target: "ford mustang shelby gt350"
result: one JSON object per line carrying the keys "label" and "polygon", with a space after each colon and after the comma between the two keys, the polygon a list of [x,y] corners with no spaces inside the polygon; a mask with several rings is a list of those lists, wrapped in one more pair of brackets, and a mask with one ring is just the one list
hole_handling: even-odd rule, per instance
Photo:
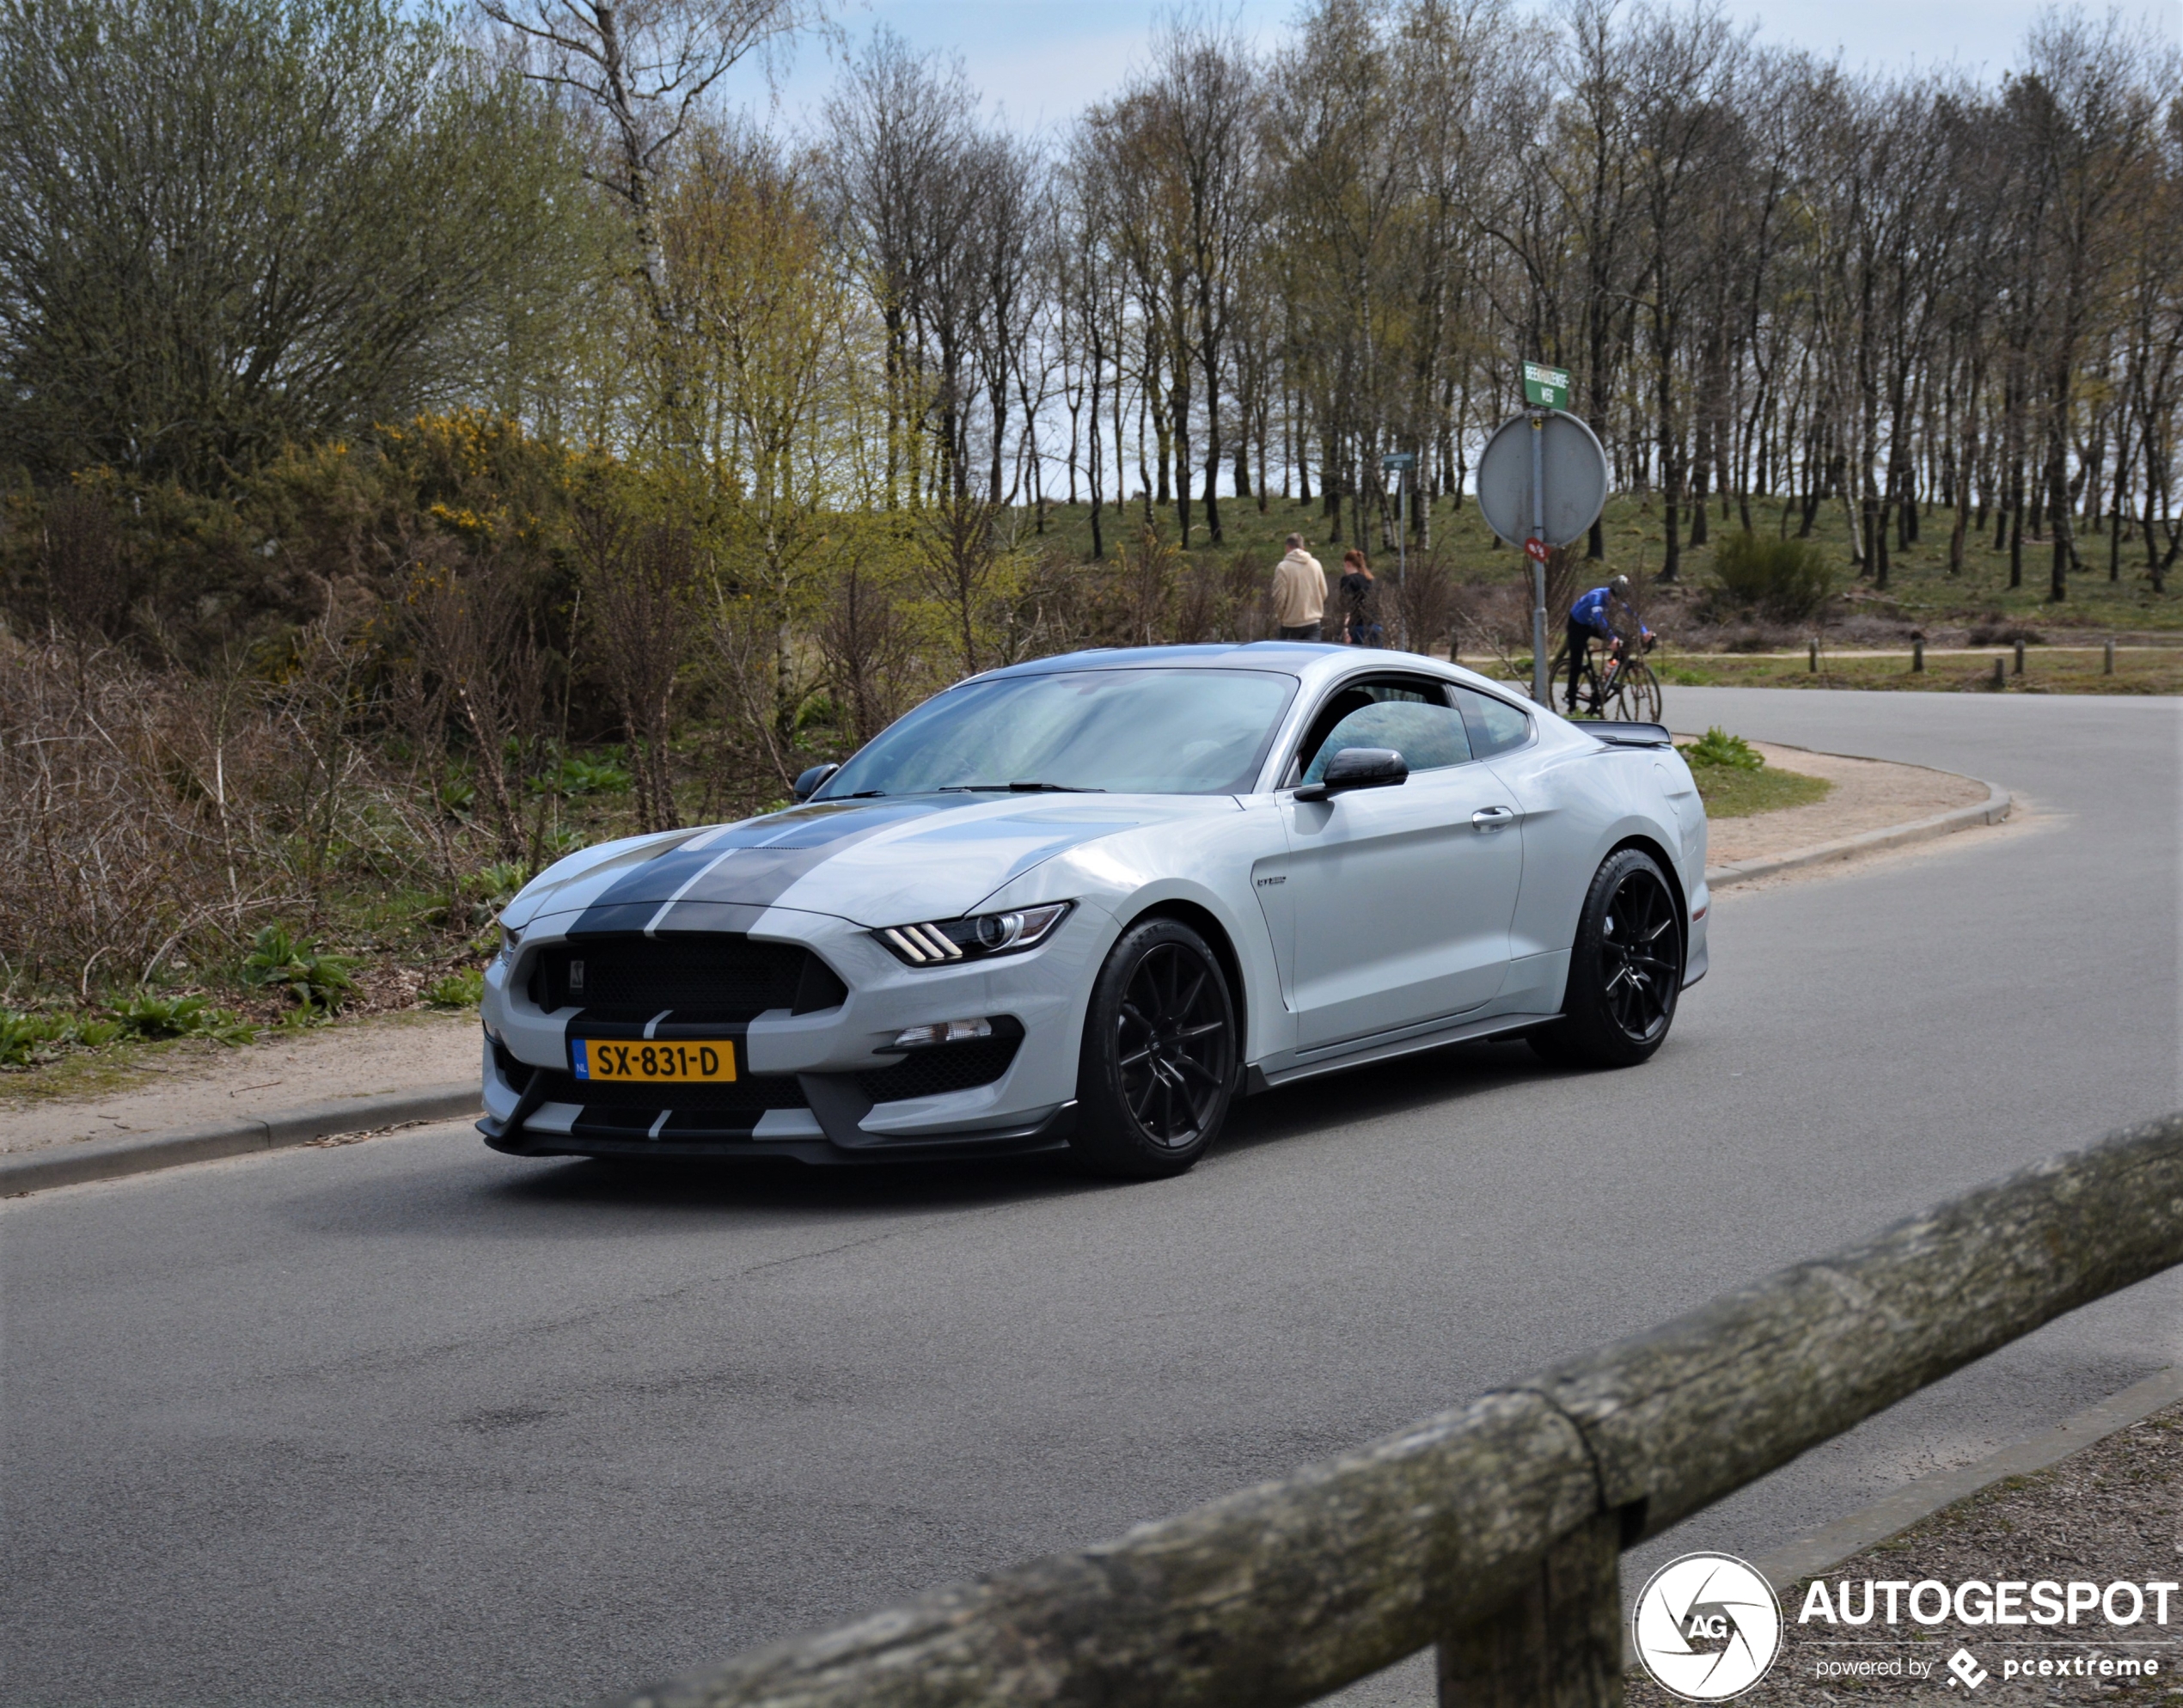
{"label": "ford mustang shelby gt350", "polygon": [[1094,1170],[1148,1176],[1186,1169],[1215,1140],[1236,1095],[1455,1041],[1521,1033],[1550,1059],[1630,1066],[1653,1055],[1706,963],[1705,818],[1688,768],[1659,726],[1569,724],[1471,672],[1425,657],[1296,643],[1097,651],[1012,666],[960,683],[904,716],[840,767],[805,774],[794,807],[740,823],[622,840],[569,856],[535,878],[504,912],[502,950],[486,977],[483,1132],[496,1148],[523,1155],[780,1154],[815,1162],[1071,1150]]}

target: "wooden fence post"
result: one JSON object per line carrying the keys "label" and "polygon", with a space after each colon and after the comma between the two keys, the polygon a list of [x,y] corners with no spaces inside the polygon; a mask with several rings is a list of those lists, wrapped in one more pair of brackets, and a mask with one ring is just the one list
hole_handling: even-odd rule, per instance
{"label": "wooden fence post", "polygon": [[1623,1655],[1619,1564],[1623,1528],[1618,1512],[1597,1515],[1555,1544],[1520,1592],[1495,1614],[1452,1632],[1438,1645],[1439,1701],[1442,1708],[1622,1708]]}

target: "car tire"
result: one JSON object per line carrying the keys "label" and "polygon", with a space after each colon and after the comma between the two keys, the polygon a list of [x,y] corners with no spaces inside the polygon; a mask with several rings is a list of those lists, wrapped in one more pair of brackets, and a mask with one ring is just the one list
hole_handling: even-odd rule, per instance
{"label": "car tire", "polygon": [[1077,1162],[1089,1172],[1119,1178],[1149,1178],[1177,1175],[1192,1166],[1219,1136],[1235,1092],[1238,1044],[1232,995],[1218,958],[1198,934],[1177,920],[1156,917],[1129,927],[1110,952],[1092,987],[1079,1063],[1077,1128],[1069,1143]]}
{"label": "car tire", "polygon": [[1526,1035],[1534,1052],[1555,1065],[1626,1067],[1642,1063],[1659,1050],[1672,1025],[1682,983],[1685,952],[1683,925],[1670,878],[1653,857],[1636,848],[1623,848],[1602,863],[1588,890],[1576,932],[1561,1020]]}

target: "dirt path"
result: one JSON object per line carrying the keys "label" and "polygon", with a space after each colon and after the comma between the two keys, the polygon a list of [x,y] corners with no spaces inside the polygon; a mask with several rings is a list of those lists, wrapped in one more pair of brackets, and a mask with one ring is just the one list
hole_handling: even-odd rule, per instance
{"label": "dirt path", "polygon": [[1711,823],[1708,863],[1716,866],[1786,854],[1802,848],[1919,819],[1986,799],[1984,783],[1919,767],[1815,753],[1766,744],[1752,743],[1771,767],[1825,779],[1835,785],[1825,799],[1812,805]]}
{"label": "dirt path", "polygon": [[83,1057],[65,1065],[63,1078],[48,1069],[0,1076],[0,1154],[97,1138],[169,1131],[280,1112],[315,1103],[374,1095],[475,1079],[480,1071],[480,1035],[475,1015],[416,1012],[262,1037],[260,1042],[235,1049],[197,1040],[156,1047],[92,1067],[97,1083],[86,1087]]}

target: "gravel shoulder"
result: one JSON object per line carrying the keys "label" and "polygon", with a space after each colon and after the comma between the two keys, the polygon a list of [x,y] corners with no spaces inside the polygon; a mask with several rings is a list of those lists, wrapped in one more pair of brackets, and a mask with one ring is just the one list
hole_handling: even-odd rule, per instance
{"label": "gravel shoulder", "polygon": [[[2005,1478],[1825,1572],[1830,1605],[1847,1583],[1853,1607],[1864,1597],[1864,1583],[2015,1583],[2174,1584],[2183,1578],[2183,1405],[2169,1407],[2032,1476]],[[2151,1601],[2137,1624],[2111,1627],[2095,1614],[2076,1626],[1965,1625],[1952,1618],[1929,1627],[1907,1618],[1888,1627],[1883,1593],[1876,1619],[1862,1626],[1801,1619],[1810,1584],[1781,1586],[1783,1646],[1767,1677],[1737,1701],[1754,1705],[1854,1701],[2040,1703],[2100,1701],[2183,1704],[2183,1595],[2170,1595],[2168,1625],[2154,1623]],[[1678,1700],[1636,1671],[1627,1680],[1630,1708],[1671,1708]],[[2100,1660],[2158,1661],[2157,1676],[2100,1676]],[[1946,1662],[1964,1649],[1986,1676],[1968,1690],[1949,1675]],[[2033,1668],[2033,1676],[2008,1677],[2009,1662]],[[1850,1671],[1861,1662],[1876,1663],[1868,1677]],[[2053,1669],[2043,1678],[2035,1670],[2043,1660]],[[1914,1662],[1929,1675],[1910,1677]]]}
{"label": "gravel shoulder", "polygon": [[281,1113],[304,1105],[349,1098],[364,1098],[475,1078],[480,1068],[476,1015],[419,1011],[345,1022],[291,1033],[272,1034],[237,1049],[196,1039],[134,1053],[101,1073],[101,1087],[89,1095],[52,1093],[39,1084],[40,1071],[0,1077],[0,1154],[14,1154],[95,1139],[159,1133]]}
{"label": "gravel shoulder", "polygon": [[1824,799],[1807,805],[1711,823],[1708,860],[1715,866],[1783,854],[1811,846],[1911,822],[1985,800],[1988,790],[1983,782],[1922,767],[1818,753],[1770,744],[1752,742],[1770,767],[1825,779],[1834,786]]}

